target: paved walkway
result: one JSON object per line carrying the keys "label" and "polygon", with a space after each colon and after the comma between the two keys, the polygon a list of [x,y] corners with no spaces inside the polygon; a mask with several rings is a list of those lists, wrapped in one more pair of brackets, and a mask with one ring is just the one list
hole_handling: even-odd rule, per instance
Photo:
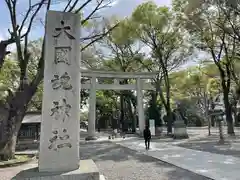
{"label": "paved walkway", "polygon": [[212,179],[219,180],[239,180],[240,162],[240,158],[236,158],[236,157],[217,154],[206,152],[189,149],[184,148],[171,145],[164,143],[163,144],[152,142],[151,145],[151,149],[148,151],[145,150],[145,145],[143,141],[138,141],[126,142],[118,142],[120,145],[152,157],[156,158],[160,160],[179,167],[185,169]]}
{"label": "paved walkway", "polygon": [[[99,169],[101,174],[105,176],[106,180],[210,180],[210,179],[196,174],[191,172],[163,162],[151,157],[135,151],[128,148],[123,147],[114,143],[108,143],[87,143],[81,144],[80,149],[80,155],[81,159],[93,159]],[[12,178],[22,170],[31,168],[36,167],[36,161],[35,161],[19,166],[0,169],[0,180],[13,180]]]}
{"label": "paved walkway", "polygon": [[211,179],[201,176],[191,172],[163,162],[154,158],[135,151],[128,148],[123,147],[114,143],[93,143],[91,144],[82,144],[80,148],[80,155],[81,159],[93,159],[102,174],[105,176],[106,180],[211,180]]}

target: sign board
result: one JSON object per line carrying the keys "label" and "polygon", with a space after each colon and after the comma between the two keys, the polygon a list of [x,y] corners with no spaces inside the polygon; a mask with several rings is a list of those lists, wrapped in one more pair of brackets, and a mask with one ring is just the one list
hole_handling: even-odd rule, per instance
{"label": "sign board", "polygon": [[151,132],[151,135],[155,136],[155,120],[154,119],[150,119],[149,122],[149,128]]}

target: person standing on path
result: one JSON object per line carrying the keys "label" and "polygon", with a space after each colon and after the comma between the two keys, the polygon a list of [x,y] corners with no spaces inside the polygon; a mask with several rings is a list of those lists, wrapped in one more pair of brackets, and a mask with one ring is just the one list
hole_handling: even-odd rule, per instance
{"label": "person standing on path", "polygon": [[145,141],[146,150],[149,150],[151,137],[151,132],[149,128],[149,126],[146,126],[143,133]]}

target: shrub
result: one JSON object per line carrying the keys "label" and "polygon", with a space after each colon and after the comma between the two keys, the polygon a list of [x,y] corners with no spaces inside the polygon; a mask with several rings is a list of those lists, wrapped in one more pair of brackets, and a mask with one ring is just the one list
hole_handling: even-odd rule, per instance
{"label": "shrub", "polygon": [[194,114],[189,115],[187,117],[188,121],[188,125],[191,126],[202,127],[204,124],[204,119],[198,115]]}

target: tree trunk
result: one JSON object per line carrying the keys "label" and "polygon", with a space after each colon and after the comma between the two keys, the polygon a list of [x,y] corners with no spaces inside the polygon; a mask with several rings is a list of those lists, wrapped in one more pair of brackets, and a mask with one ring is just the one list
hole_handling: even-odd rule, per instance
{"label": "tree trunk", "polygon": [[[170,133],[172,133],[173,118],[172,109],[171,111],[170,102],[169,104],[163,103],[164,105],[165,111],[166,109],[167,117],[167,131],[168,135]],[[162,100],[162,96],[160,96],[161,101]]]}
{"label": "tree trunk", "polygon": [[[172,128],[173,118],[172,111],[170,105],[170,92],[169,95],[167,95],[166,100],[163,93],[161,89],[161,85],[159,81],[157,81],[156,86],[156,91],[158,92],[160,99],[164,106],[165,110],[167,114],[167,132],[168,134],[172,133]],[[169,88],[168,86],[167,91],[171,92],[170,91],[170,86]]]}
{"label": "tree trunk", "polygon": [[4,63],[5,57],[6,55],[10,53],[10,52],[6,50],[8,45],[14,42],[13,39],[8,39],[10,40],[0,41],[0,71]]}
{"label": "tree trunk", "polygon": [[206,91],[204,91],[204,114],[206,121],[207,119],[208,125],[208,134],[210,137],[211,133],[211,122],[209,116],[209,104],[210,106],[208,98]]}
{"label": "tree trunk", "polygon": [[219,69],[221,81],[221,84],[223,92],[223,97],[225,109],[226,121],[227,121],[228,131],[227,129],[228,134],[232,135],[236,134],[234,132],[233,120],[232,115],[232,109],[231,105],[229,101],[229,95],[231,83],[231,74],[229,68],[229,64],[225,64],[226,72],[226,74],[224,71],[222,67],[218,64],[217,65]]}
{"label": "tree trunk", "polygon": [[234,135],[235,134],[234,131],[234,127],[232,115],[231,107],[228,107],[224,106],[226,107],[225,114],[226,112],[227,127],[228,127],[227,132],[229,135]]}
{"label": "tree trunk", "polygon": [[173,114],[170,108],[168,108],[167,111],[167,119],[168,117],[167,126],[167,133],[170,134],[172,133],[172,129],[173,119]]}
{"label": "tree trunk", "polygon": [[228,134],[232,135],[236,134],[234,132],[234,128],[232,115],[232,111],[231,106],[229,102],[228,92],[225,88],[223,94],[224,95],[224,99],[225,111],[226,119],[228,128],[227,131]]}
{"label": "tree trunk", "polygon": [[210,137],[211,133],[211,120],[212,119],[208,118],[208,134]]}
{"label": "tree trunk", "polygon": [[233,112],[234,119],[234,123],[235,127],[238,127],[238,122],[237,109],[235,106]]}
{"label": "tree trunk", "polygon": [[18,129],[15,130],[13,135],[12,137],[7,143],[0,153],[0,160],[6,160],[13,159],[15,155],[15,149],[17,141],[18,133],[18,132],[20,128],[21,124],[19,123],[20,124]]}
{"label": "tree trunk", "polygon": [[0,114],[1,112],[0,121],[0,156],[3,160],[7,160],[13,158],[15,153],[15,149],[17,138],[18,132],[21,126],[21,124],[29,103],[32,98],[36,92],[37,88],[43,77],[43,69],[39,69],[39,70],[35,78],[30,85],[25,85],[25,86],[21,91],[20,89],[16,92],[14,96],[9,96],[6,103],[0,105]]}
{"label": "tree trunk", "polygon": [[172,132],[173,119],[173,115],[170,104],[170,87],[169,85],[166,89],[168,95],[166,97],[167,104],[166,105],[167,117],[168,115],[167,130],[168,134],[171,134]]}
{"label": "tree trunk", "polygon": [[148,114],[149,119],[154,119],[155,121],[155,127],[161,127],[162,125],[161,117],[158,105],[157,104],[157,93],[153,91],[151,91],[151,99],[149,105],[151,106],[148,108],[148,112],[149,116]]}
{"label": "tree trunk", "polygon": [[9,116],[5,116],[0,119],[2,123],[0,125],[1,132],[0,145],[0,160],[8,160],[14,158],[15,153],[15,149],[17,140],[18,133],[21,126],[21,123],[25,113],[25,108],[17,109],[13,110],[12,108],[10,109],[8,109],[3,106],[1,107],[1,112],[5,111],[5,115],[7,114]]}
{"label": "tree trunk", "polygon": [[136,130],[136,125],[135,127],[136,121],[136,116],[135,118],[134,114],[132,110],[132,107],[131,102],[129,98],[127,98],[128,109],[129,111],[129,115],[132,121],[132,125],[131,129],[132,127],[132,132],[135,132]]}
{"label": "tree trunk", "polygon": [[[119,126],[120,124],[120,122],[122,126],[122,130],[123,132],[124,124],[124,97],[122,93],[121,92],[120,99],[120,110],[121,108],[120,113],[121,111],[120,116],[120,121]],[[121,127],[117,127],[119,128]]]}

